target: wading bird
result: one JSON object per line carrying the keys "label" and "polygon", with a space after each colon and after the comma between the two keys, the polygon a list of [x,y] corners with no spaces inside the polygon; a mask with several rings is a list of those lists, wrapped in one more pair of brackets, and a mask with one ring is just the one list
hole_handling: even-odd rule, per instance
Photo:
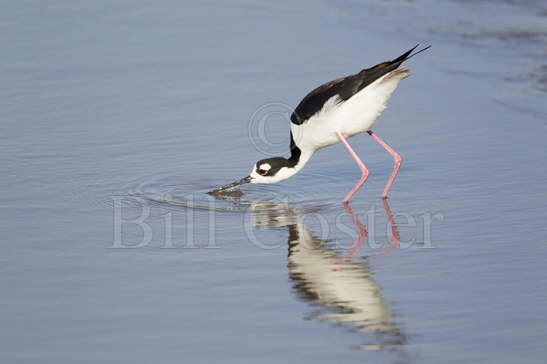
{"label": "wading bird", "polygon": [[348,202],[351,198],[366,181],[369,175],[368,169],[347,141],[350,137],[366,132],[393,157],[394,165],[381,197],[386,199],[402,162],[402,157],[371,130],[380,114],[387,106],[387,102],[400,81],[410,75],[408,69],[399,68],[403,62],[429,48],[429,46],[413,53],[418,45],[396,58],[364,70],[358,73],[328,82],[311,91],[299,104],[291,115],[290,150],[291,154],[289,158],[279,157],[263,159],[254,164],[250,175],[239,180],[209,192],[214,195],[245,183],[261,183],[265,184],[276,183],[289,178],[299,172],[317,150],[340,142],[345,146],[361,171],[361,176],[358,182],[344,198],[342,202]]}

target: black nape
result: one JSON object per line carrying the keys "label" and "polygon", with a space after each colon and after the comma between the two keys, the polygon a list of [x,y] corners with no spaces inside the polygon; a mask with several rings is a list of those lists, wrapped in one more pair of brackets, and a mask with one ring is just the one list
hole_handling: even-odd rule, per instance
{"label": "black nape", "polygon": [[301,151],[298,147],[294,141],[293,135],[291,130],[290,137],[290,147],[291,155],[289,159],[288,160],[290,163],[291,167],[293,167],[297,165],[301,155]]}

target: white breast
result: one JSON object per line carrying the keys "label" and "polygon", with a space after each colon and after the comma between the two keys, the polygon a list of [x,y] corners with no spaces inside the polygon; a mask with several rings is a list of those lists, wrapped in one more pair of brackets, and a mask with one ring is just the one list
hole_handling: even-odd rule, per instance
{"label": "white breast", "polygon": [[337,95],[327,101],[321,110],[301,125],[290,124],[295,142],[300,148],[315,150],[338,143],[336,132],[341,132],[344,136],[349,137],[365,132],[371,128],[381,113],[387,106],[387,102],[400,81],[410,75],[407,69],[399,69],[385,75],[366,87],[346,101],[340,102]]}

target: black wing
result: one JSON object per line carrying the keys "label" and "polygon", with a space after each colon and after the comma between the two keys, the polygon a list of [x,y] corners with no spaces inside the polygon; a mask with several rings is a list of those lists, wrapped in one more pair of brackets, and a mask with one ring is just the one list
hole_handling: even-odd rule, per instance
{"label": "black wing", "polygon": [[340,100],[345,101],[379,78],[396,69],[405,61],[415,55],[431,47],[429,46],[413,54],[411,53],[419,46],[417,45],[395,59],[387,62],[381,63],[373,67],[363,70],[356,74],[334,80],[326,83],[313,90],[302,100],[294,111],[291,116],[291,122],[298,125],[303,123],[316,113],[320,111],[327,100],[338,94]]}

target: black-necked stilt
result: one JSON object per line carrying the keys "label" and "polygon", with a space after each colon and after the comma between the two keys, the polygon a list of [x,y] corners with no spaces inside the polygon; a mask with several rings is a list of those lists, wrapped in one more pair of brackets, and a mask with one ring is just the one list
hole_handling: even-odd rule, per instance
{"label": "black-necked stilt", "polygon": [[214,194],[245,183],[260,183],[267,184],[280,182],[298,173],[317,150],[340,142],[346,147],[361,171],[361,177],[358,182],[342,201],[347,202],[367,180],[370,172],[349,144],[347,138],[366,132],[392,155],[394,162],[394,167],[382,194],[382,198],[386,198],[402,162],[402,157],[374,133],[370,129],[386,106],[388,100],[400,81],[410,75],[408,69],[398,68],[402,63],[417,54],[427,50],[430,46],[413,53],[418,45],[391,61],[384,62],[355,74],[328,82],[311,91],[299,104],[291,116],[290,148],[291,154],[290,158],[277,157],[260,160],[253,167],[250,175],[239,180],[209,192]]}

